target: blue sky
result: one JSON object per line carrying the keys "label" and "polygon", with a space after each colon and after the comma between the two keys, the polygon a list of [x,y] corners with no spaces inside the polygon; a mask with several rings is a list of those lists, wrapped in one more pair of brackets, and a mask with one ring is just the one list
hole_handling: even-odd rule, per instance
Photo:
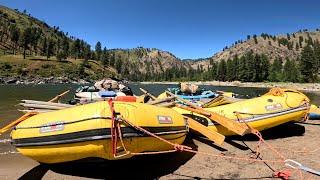
{"label": "blue sky", "polygon": [[220,1],[208,0],[91,0],[0,0],[0,4],[21,10],[26,9],[28,13],[37,18],[45,21],[52,26],[58,26],[64,31],[72,35],[83,39],[93,46],[99,41],[108,48],[133,48],[139,46],[154,48],[170,51],[180,58],[195,58],[208,57],[219,51],[227,45],[231,45],[235,41],[241,39],[246,39],[247,34],[260,34],[264,32],[271,34],[279,34],[289,32],[294,32],[300,29],[314,29],[320,27],[320,1],[316,0],[227,0]]}

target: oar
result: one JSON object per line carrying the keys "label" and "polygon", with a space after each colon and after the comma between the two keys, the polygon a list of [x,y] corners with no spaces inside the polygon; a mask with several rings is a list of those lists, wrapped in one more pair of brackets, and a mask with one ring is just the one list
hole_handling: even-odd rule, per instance
{"label": "oar", "polygon": [[0,130],[0,135],[4,133],[16,125],[32,116],[37,114],[39,113],[33,112],[29,112],[25,114],[16,120],[7,125],[1,129]]}
{"label": "oar", "polygon": [[[0,129],[0,135],[4,133],[21,122],[25,120],[34,115],[39,114],[36,112],[29,112],[25,114],[16,120],[12,122],[4,127]],[[60,99],[63,96],[69,92],[71,90],[68,90],[56,96],[50,100],[49,101],[49,102],[53,102]]]}
{"label": "oar", "polygon": [[248,132],[249,132],[249,128],[246,126],[236,122],[228,118],[216,113],[204,110],[203,108],[197,106],[192,103],[177,96],[176,96],[170,92],[166,91],[166,93],[172,96],[175,96],[177,100],[179,100],[189,106],[187,106],[176,104],[177,107],[190,111],[203,115],[216,122],[230,130],[242,136]]}
{"label": "oar", "polygon": [[71,91],[69,90],[66,91],[56,96],[47,102],[58,102],[60,99],[62,97]]}
{"label": "oar", "polygon": [[161,103],[170,101],[174,99],[175,97],[170,96],[172,97],[168,97],[166,98],[160,99],[153,101],[148,102],[147,104],[154,105]]}
{"label": "oar", "polygon": [[27,100],[20,100],[24,103],[27,104],[42,105],[56,106],[61,107],[67,107],[65,108],[69,107],[73,107],[74,105],[60,103],[56,103],[43,101]]}
{"label": "oar", "polygon": [[154,100],[158,99],[157,98],[147,91],[142,88],[139,89],[145,94],[149,96]]}
{"label": "oar", "polygon": [[186,117],[184,118],[187,118],[189,128],[190,128],[200,133],[206,137],[210,140],[214,142],[219,145],[222,145],[225,139],[225,136],[215,131],[210,130],[210,129],[198,122],[190,118]]}
{"label": "oar", "polygon": [[23,103],[19,103],[19,105],[20,105],[27,108],[43,109],[59,110],[64,109],[69,107],[57,106],[50,105],[40,104],[31,104]]}

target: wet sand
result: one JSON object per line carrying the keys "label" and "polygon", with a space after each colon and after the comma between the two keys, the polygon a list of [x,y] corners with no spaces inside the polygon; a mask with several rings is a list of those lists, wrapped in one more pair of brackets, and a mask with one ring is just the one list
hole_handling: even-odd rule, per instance
{"label": "wet sand", "polygon": [[[43,165],[36,162],[19,154],[0,155],[0,179],[106,179],[153,179],[157,178],[164,179],[268,179],[272,178],[273,170],[277,170],[285,168],[282,164],[240,161],[213,157],[199,154],[193,154],[185,152],[177,152],[168,154],[158,155],[140,156],[129,160],[111,161],[106,161],[99,159],[88,159],[75,162],[52,165]],[[320,120],[312,120],[304,124],[300,123],[292,124],[285,124],[263,132],[264,139],[273,146],[279,148],[278,150],[287,158],[293,159],[309,167],[320,170],[320,149],[316,151],[307,153],[295,152],[301,150],[309,151],[320,147]],[[195,149],[216,154],[224,154],[227,156],[240,156],[249,157],[254,149],[258,141],[256,137],[252,135],[248,135],[244,137],[228,137],[225,144],[221,147],[215,145],[202,138],[196,137],[189,137],[185,143]],[[278,157],[263,145],[261,148],[261,159],[278,160]],[[1,152],[15,149],[11,145],[5,143],[0,144]],[[304,178],[316,179],[320,179],[320,177],[303,173]],[[294,172],[291,177],[296,180],[300,177],[298,173]]]}

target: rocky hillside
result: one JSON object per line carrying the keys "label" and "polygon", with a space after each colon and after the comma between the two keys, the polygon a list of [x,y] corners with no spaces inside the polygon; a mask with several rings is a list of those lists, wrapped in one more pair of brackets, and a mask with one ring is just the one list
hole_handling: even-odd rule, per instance
{"label": "rocky hillside", "polygon": [[[74,37],[63,31],[57,26],[51,26],[44,22],[33,17],[26,11],[13,10],[0,5],[0,76],[11,77],[9,76],[28,77],[41,77],[46,78],[54,76],[76,79],[98,79],[104,76],[115,76],[135,81],[166,81],[211,80],[232,81],[236,80],[247,81],[258,81],[274,79],[282,81],[282,76],[275,74],[275,78],[271,78],[267,75],[275,71],[270,66],[277,59],[276,65],[285,65],[286,59],[293,60],[293,64],[299,64],[294,61],[301,55],[302,50],[308,44],[312,48],[311,50],[305,49],[306,54],[318,51],[318,47],[314,46],[315,44],[319,45],[320,37],[320,33],[319,29],[312,32],[307,30],[302,30],[294,33],[274,36],[264,33],[258,36],[254,35],[248,36],[246,40],[239,40],[229,46],[227,46],[221,51],[208,58],[201,58],[194,60],[181,60],[169,52],[153,48],[147,48],[139,47],[131,49],[107,49],[98,41],[94,47],[90,47],[90,45],[83,40]],[[258,67],[264,67],[266,72],[262,79],[257,71],[255,80],[248,78],[253,76],[251,71]],[[280,67],[279,72],[281,74],[284,68]],[[311,56],[316,58],[314,61],[318,61],[316,56]],[[289,62],[286,66],[292,66]],[[237,72],[241,72],[238,78]],[[319,72],[316,68],[315,72]]]}
{"label": "rocky hillside", "polygon": [[240,57],[249,52],[252,52],[256,54],[265,54],[271,62],[278,57],[282,58],[285,63],[286,58],[293,60],[297,59],[300,55],[303,48],[306,44],[311,44],[316,41],[320,41],[320,32],[319,28],[314,31],[309,31],[305,29],[294,33],[282,35],[271,35],[263,33],[259,36],[256,35],[248,36],[246,41],[239,40],[234,43],[229,47],[227,46],[221,51],[213,55],[212,57],[198,61],[192,64],[192,67],[195,68],[199,65],[206,68],[210,65],[210,61],[221,61],[222,59],[226,60],[234,58],[236,56]]}
{"label": "rocky hillside", "polygon": [[[29,72],[34,72],[32,69],[41,69],[43,63],[40,67],[33,65],[35,61],[45,60],[50,61],[66,61],[70,62],[75,61],[81,62],[83,65],[76,68],[82,68],[83,73],[89,72],[90,77],[93,77],[91,72],[93,71],[88,64],[87,60],[96,61],[95,64],[101,66],[100,69],[109,69],[106,75],[114,75],[115,70],[116,76],[129,78],[135,80],[155,80],[176,78],[182,74],[186,75],[186,72],[191,68],[188,62],[180,60],[171,53],[157,49],[153,49],[140,47],[131,49],[105,49],[98,41],[94,51],[84,40],[71,36],[66,32],[61,31],[58,26],[50,26],[44,22],[33,17],[25,11],[14,10],[0,5],[0,54],[12,57],[2,57],[5,59],[13,59],[19,55],[23,55],[24,59],[28,59],[33,61],[26,61],[23,67],[25,69],[31,69]],[[42,76],[45,73],[35,74]],[[11,61],[5,63],[15,63]],[[64,76],[64,74],[59,74],[59,76]],[[96,73],[101,75],[101,72]]]}

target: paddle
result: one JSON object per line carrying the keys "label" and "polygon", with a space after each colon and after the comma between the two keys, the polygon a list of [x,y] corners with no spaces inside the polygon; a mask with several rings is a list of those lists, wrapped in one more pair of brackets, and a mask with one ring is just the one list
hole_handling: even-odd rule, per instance
{"label": "paddle", "polygon": [[[211,130],[205,126],[194,120],[188,117],[184,116],[187,119],[189,128],[190,128],[198,132],[212,141],[219,145],[220,145],[224,142],[225,136],[217,132]],[[168,101],[175,99],[173,98],[177,98],[174,96],[172,96],[170,97],[150,102],[150,104],[154,104],[152,103],[158,104],[156,103],[170,100]],[[152,97],[156,98],[151,94],[149,93],[145,90],[141,88],[140,89],[140,90],[151,97]]]}
{"label": "paddle", "polygon": [[147,91],[142,88],[139,88],[143,93],[151,97],[151,99],[156,100],[157,98]]}
{"label": "paddle", "polygon": [[[39,114],[36,112],[29,112],[25,114],[16,120],[12,122],[4,127],[0,129],[0,135],[4,133],[21,122],[25,120],[34,115]],[[47,102],[52,102],[57,101],[63,96],[69,92],[71,90],[68,90],[56,96]]]}
{"label": "paddle", "polygon": [[228,118],[216,113],[205,110],[202,108],[197,106],[190,102],[179,97],[175,95],[170,92],[167,91],[165,92],[171,96],[177,97],[175,98],[189,106],[176,104],[177,107],[193,112],[203,115],[216,122],[230,130],[242,136],[248,132],[249,132],[249,128],[246,126],[242,124],[236,122]]}
{"label": "paddle", "polygon": [[225,136],[215,131],[210,130],[210,129],[198,122],[190,118],[186,117],[184,117],[188,119],[187,120],[189,128],[190,128],[200,133],[206,137],[210,140],[214,142],[219,145],[222,145],[225,139]]}

